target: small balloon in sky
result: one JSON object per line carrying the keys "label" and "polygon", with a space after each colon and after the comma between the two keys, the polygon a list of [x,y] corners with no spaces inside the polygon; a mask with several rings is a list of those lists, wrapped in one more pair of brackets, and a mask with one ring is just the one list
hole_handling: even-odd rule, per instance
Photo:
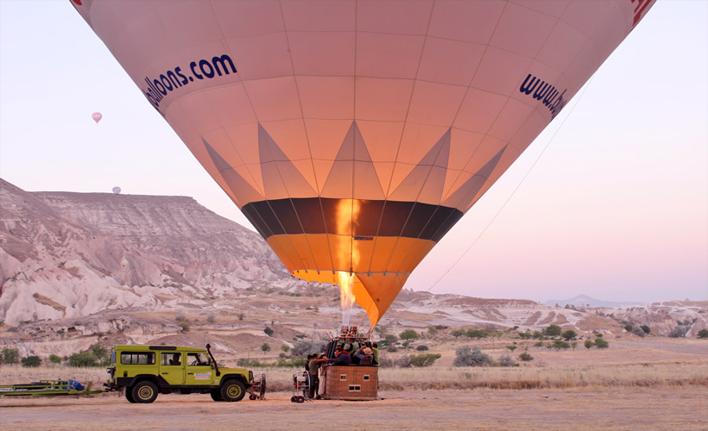
{"label": "small balloon in sky", "polygon": [[94,121],[94,122],[98,123],[100,122],[102,118],[102,114],[99,112],[95,112],[91,114],[91,116]]}
{"label": "small balloon in sky", "polygon": [[112,188],[112,192],[117,195],[121,193],[121,188],[118,186],[116,186]]}

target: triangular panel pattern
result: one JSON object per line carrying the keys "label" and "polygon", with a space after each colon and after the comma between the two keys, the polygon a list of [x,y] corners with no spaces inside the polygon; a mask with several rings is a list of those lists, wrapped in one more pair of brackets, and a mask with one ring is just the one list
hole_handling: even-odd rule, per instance
{"label": "triangular panel pattern", "polygon": [[408,175],[388,198],[389,200],[402,201],[421,201],[433,203],[438,203],[442,198],[445,180],[449,159],[451,130],[448,129]]}
{"label": "triangular panel pattern", "polygon": [[258,136],[259,150],[259,155],[261,163],[261,171],[266,199],[276,199],[296,197],[305,197],[316,196],[316,193],[309,183],[284,153],[264,128],[259,124]]}
{"label": "triangular panel pattern", "polygon": [[507,147],[506,145],[498,152],[443,203],[443,206],[455,208],[462,210],[468,206],[468,205],[479,191],[498,163]]}
{"label": "triangular panel pattern", "polygon": [[322,190],[322,197],[352,197],[358,199],[384,199],[384,193],[369,153],[355,120],[346,135],[340,147]]}
{"label": "triangular panel pattern", "polygon": [[250,202],[263,200],[263,196],[259,193],[239,174],[231,167],[205,139],[202,140],[211,159],[231,192],[236,198],[239,204],[242,206]]}

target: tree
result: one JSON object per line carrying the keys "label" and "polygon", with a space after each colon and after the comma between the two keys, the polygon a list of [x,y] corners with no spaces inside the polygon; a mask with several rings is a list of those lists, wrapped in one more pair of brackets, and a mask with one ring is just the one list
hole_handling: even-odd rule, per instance
{"label": "tree", "polygon": [[651,331],[650,327],[647,325],[641,325],[640,327],[643,332],[648,335]]}
{"label": "tree", "polygon": [[704,339],[708,338],[708,329],[700,329],[702,330],[698,331],[698,338]]}
{"label": "tree", "polygon": [[584,343],[584,346],[588,349],[592,348],[595,344],[592,340],[588,339],[586,339]]}
{"label": "tree", "polygon": [[73,367],[95,367],[99,365],[97,359],[93,353],[89,351],[85,351],[83,352],[75,353],[70,356],[68,360],[69,365]]}
{"label": "tree", "polygon": [[561,340],[554,340],[550,347],[555,349],[558,350],[563,349],[567,349],[571,347],[569,343],[565,341]]}
{"label": "tree", "polygon": [[531,355],[527,352],[523,352],[518,356],[521,361],[527,362],[533,360],[533,356]]}
{"label": "tree", "polygon": [[21,359],[21,363],[23,367],[38,367],[40,366],[42,361],[40,357],[36,355],[31,355]]}
{"label": "tree", "polygon": [[576,338],[577,337],[577,333],[574,331],[569,329],[569,330],[564,331],[561,335],[564,340],[569,341]]}
{"label": "tree", "polygon": [[268,343],[263,343],[260,348],[263,353],[264,354],[272,349]]}
{"label": "tree", "polygon": [[561,335],[561,327],[553,324],[548,326],[548,327],[544,329],[544,335],[552,337],[559,336]]}
{"label": "tree", "polygon": [[398,340],[398,338],[396,335],[390,334],[386,334],[384,338],[384,343],[388,346],[394,345]]}
{"label": "tree", "polygon": [[264,333],[267,335],[272,337],[274,333],[274,331],[271,327],[267,326],[264,329]]}
{"label": "tree", "polygon": [[419,338],[419,335],[415,330],[411,329],[406,329],[399,334],[400,339],[405,340],[414,340]]}
{"label": "tree", "polygon": [[17,364],[19,361],[19,353],[18,349],[14,348],[3,348],[1,357],[0,358],[0,362],[4,364]]}
{"label": "tree", "polygon": [[50,362],[56,364],[60,364],[61,362],[61,357],[55,354],[50,354],[49,358]]}

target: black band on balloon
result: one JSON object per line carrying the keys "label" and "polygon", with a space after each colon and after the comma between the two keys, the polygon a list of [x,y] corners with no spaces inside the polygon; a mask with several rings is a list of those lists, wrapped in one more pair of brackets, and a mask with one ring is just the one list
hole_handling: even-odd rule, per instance
{"label": "black band on balloon", "polygon": [[[274,235],[285,234],[333,234],[353,236],[356,240],[366,240],[376,236],[399,236],[437,241],[462,217],[463,213],[457,209],[453,208],[416,202],[406,202],[375,200],[358,200],[314,197],[270,200],[249,203],[242,208],[243,213],[264,238]],[[353,223],[346,219],[354,218]],[[354,212],[356,217],[349,217]],[[338,216],[345,219],[338,221]]]}

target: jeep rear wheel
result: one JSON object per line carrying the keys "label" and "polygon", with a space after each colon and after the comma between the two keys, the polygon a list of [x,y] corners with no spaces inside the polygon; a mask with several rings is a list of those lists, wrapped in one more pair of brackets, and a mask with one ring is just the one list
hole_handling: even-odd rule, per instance
{"label": "jeep rear wheel", "polygon": [[244,397],[246,392],[244,384],[241,381],[233,379],[235,380],[228,380],[221,385],[220,392],[221,397],[223,401],[232,402],[240,401]]}
{"label": "jeep rear wheel", "polygon": [[134,384],[130,391],[132,397],[136,403],[150,403],[154,402],[157,397],[158,393],[157,386],[151,381],[144,380],[138,382]]}
{"label": "jeep rear wheel", "polygon": [[221,396],[220,389],[212,389],[210,393],[211,397],[213,400],[218,402],[223,400]]}

